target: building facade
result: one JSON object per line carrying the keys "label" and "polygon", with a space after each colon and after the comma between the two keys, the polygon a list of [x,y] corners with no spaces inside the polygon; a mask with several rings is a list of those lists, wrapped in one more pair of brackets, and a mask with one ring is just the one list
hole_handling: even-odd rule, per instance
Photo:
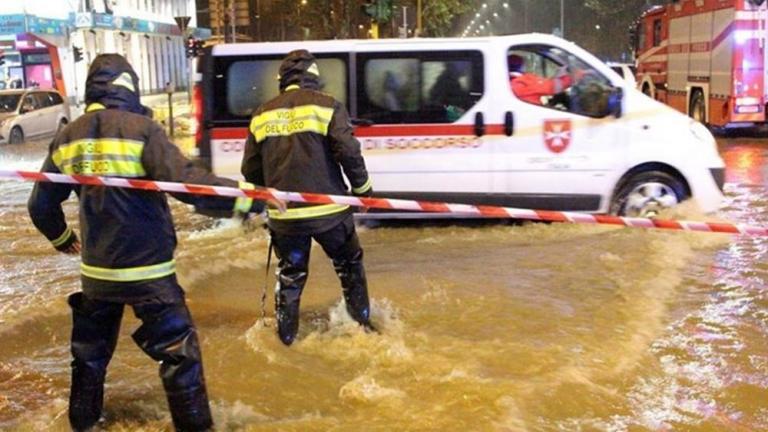
{"label": "building facade", "polygon": [[[89,64],[96,55],[103,53],[118,53],[124,55],[134,66],[139,76],[142,95],[162,92],[167,83],[173,83],[177,89],[186,88],[188,81],[188,64],[185,54],[186,39],[173,17],[189,16],[191,20],[188,25],[191,35],[204,39],[210,36],[210,31],[196,28],[195,0],[1,0],[0,5],[0,46],[5,62],[0,68],[0,87],[29,87],[56,88],[72,103],[82,103],[85,78]],[[75,50],[81,51],[82,60],[76,61]]]}

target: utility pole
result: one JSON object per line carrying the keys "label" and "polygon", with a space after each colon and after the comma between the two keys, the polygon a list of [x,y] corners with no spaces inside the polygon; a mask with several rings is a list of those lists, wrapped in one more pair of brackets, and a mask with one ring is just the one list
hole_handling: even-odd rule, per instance
{"label": "utility pole", "polygon": [[257,39],[260,43],[262,41],[261,28],[261,17],[260,0],[256,0],[256,14],[255,19],[256,17],[257,33]]}
{"label": "utility pole", "polygon": [[417,21],[416,26],[416,37],[420,37],[422,33],[422,0],[417,0],[416,21]]}
{"label": "utility pole", "polygon": [[407,6],[402,6],[403,12],[403,23],[402,32],[401,34],[403,38],[407,38],[408,37],[408,33],[407,12]]}
{"label": "utility pole", "polygon": [[524,4],[524,33],[528,33],[529,32],[529,28],[528,23],[529,22],[528,17],[529,0],[523,0]]}
{"label": "utility pole", "polygon": [[560,28],[561,38],[565,38],[564,17],[564,0],[560,0]]}
{"label": "utility pole", "polygon": [[230,22],[232,39],[231,43],[235,43],[237,42],[236,37],[236,1],[234,0],[230,0]]}
{"label": "utility pole", "polygon": [[[176,17],[173,17],[180,31],[181,35],[182,43],[187,43],[188,39],[187,39],[191,32],[189,28],[190,16],[180,16]],[[194,74],[192,60],[191,58],[187,58],[188,74],[188,81],[187,86],[188,100],[191,105],[192,99],[192,87],[194,79]],[[170,104],[170,98],[169,101]]]}

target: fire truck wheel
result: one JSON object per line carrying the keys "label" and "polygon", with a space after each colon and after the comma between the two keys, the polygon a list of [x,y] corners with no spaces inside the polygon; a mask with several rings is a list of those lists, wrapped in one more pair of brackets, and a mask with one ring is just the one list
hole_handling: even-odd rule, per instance
{"label": "fire truck wheel", "polygon": [[699,90],[695,90],[691,97],[690,110],[689,115],[695,120],[703,124],[706,124],[706,107],[704,98],[703,93]]}
{"label": "fire truck wheel", "polygon": [[612,214],[630,217],[655,217],[663,210],[673,207],[689,197],[686,186],[680,179],[665,172],[659,171],[646,171],[634,175],[622,183],[613,199],[610,210]]}

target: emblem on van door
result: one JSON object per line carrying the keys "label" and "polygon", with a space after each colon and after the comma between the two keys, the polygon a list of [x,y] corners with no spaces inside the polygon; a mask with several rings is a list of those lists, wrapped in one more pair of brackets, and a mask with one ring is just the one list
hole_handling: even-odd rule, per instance
{"label": "emblem on van door", "polygon": [[570,143],[572,138],[572,129],[570,120],[545,120],[543,129],[544,141],[547,148],[554,153],[561,153],[566,150]]}

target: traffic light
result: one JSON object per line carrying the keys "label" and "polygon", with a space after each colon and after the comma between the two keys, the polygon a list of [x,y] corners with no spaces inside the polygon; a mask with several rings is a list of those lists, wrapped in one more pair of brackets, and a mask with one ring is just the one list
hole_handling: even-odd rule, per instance
{"label": "traffic light", "polygon": [[198,57],[203,55],[204,47],[205,42],[202,40],[196,40],[195,43],[195,50],[194,48],[195,53],[195,57]]}
{"label": "traffic light", "polygon": [[82,48],[73,45],[72,49],[73,49],[74,60],[76,64],[77,63],[83,60],[83,55]]}
{"label": "traffic light", "polygon": [[187,38],[186,51],[186,57],[188,58],[192,58],[196,56],[196,40],[191,36]]}
{"label": "traffic light", "polygon": [[191,36],[187,39],[186,50],[186,54],[187,58],[192,58],[201,56],[203,53],[205,41],[196,39]]}
{"label": "traffic light", "polygon": [[5,55],[3,50],[0,50],[0,66],[4,65],[5,63]]}
{"label": "traffic light", "polygon": [[377,4],[376,0],[366,0],[361,7],[362,12],[366,15],[371,18],[375,18],[377,10]]}
{"label": "traffic light", "polygon": [[369,17],[375,22],[384,23],[390,20],[392,16],[392,0],[366,0],[361,7],[362,12]]}

